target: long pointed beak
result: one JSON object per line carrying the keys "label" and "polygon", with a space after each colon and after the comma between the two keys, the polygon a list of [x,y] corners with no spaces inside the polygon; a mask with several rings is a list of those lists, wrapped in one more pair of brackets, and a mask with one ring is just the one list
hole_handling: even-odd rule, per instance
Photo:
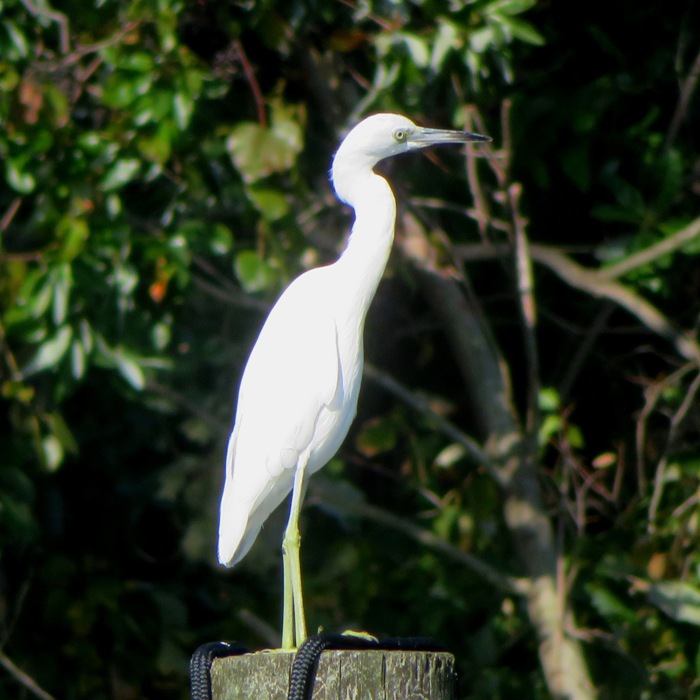
{"label": "long pointed beak", "polygon": [[492,137],[464,131],[445,130],[420,127],[408,136],[408,143],[414,148],[424,148],[432,145],[473,142],[490,142]]}

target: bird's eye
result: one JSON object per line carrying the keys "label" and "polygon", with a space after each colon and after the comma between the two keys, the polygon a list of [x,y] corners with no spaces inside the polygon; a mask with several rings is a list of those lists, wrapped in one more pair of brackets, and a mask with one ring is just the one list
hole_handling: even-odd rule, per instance
{"label": "bird's eye", "polygon": [[393,138],[399,143],[403,143],[407,138],[408,134],[406,130],[399,128],[393,131]]}

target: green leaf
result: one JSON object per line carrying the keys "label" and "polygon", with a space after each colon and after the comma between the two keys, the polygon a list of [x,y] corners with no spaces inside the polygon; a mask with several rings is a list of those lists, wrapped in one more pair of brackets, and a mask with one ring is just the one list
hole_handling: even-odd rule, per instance
{"label": "green leaf", "polygon": [[82,342],[76,338],[71,345],[71,370],[72,374],[75,379],[80,379],[84,376],[86,367],[86,354]]}
{"label": "green leaf", "polygon": [[20,194],[29,194],[35,189],[36,183],[34,176],[24,170],[29,159],[25,156],[22,157],[8,158],[5,165],[5,178],[10,187]]}
{"label": "green leaf", "polygon": [[545,45],[545,38],[530,24],[522,20],[513,17],[499,16],[498,20],[500,24],[508,29],[511,36],[531,45],[540,46]]}
{"label": "green leaf", "polygon": [[173,100],[173,105],[176,122],[181,131],[184,131],[189,125],[194,109],[195,102],[189,95],[182,92],[175,93]]}
{"label": "green leaf", "polygon": [[64,322],[66,318],[72,283],[72,267],[68,264],[64,263],[57,266],[53,272],[54,281],[53,298],[52,318],[55,325],[59,326]]}
{"label": "green leaf", "polygon": [[226,140],[226,148],[234,164],[246,183],[253,183],[273,173],[286,171],[292,168],[303,145],[302,131],[298,122],[291,116],[290,111],[281,106],[273,111],[272,126],[267,128],[257,123],[243,122],[235,126]]}
{"label": "green leaf", "polygon": [[538,406],[541,411],[546,412],[552,412],[558,410],[560,406],[560,397],[558,391],[552,387],[542,387],[539,392],[538,399]]}
{"label": "green leaf", "polygon": [[145,387],[145,378],[142,370],[138,363],[135,355],[122,347],[118,347],[113,350],[112,356],[114,360],[116,368],[119,373],[134,389],[141,390]]}
{"label": "green leaf", "polygon": [[461,460],[466,456],[466,449],[461,443],[453,443],[448,445],[439,452],[434,461],[434,466],[442,468],[449,468]]}
{"label": "green leaf", "polygon": [[234,265],[236,274],[239,280],[246,291],[251,293],[263,291],[267,289],[272,285],[274,278],[272,271],[268,263],[262,259],[253,251],[242,251],[236,256]]}
{"label": "green leaf", "polygon": [[700,625],[700,588],[687,582],[679,581],[662,581],[651,584],[648,591],[648,597],[651,603],[655,605],[671,618],[681,622],[689,623],[697,626]]}
{"label": "green leaf", "polygon": [[2,23],[14,49],[15,49],[15,57],[26,58],[29,52],[29,46],[24,33],[19,28],[16,23],[8,19],[4,19]]}
{"label": "green leaf", "polygon": [[59,441],[63,449],[67,452],[73,454],[77,454],[79,450],[77,442],[72,432],[65,421],[62,415],[57,410],[45,416],[45,419],[51,432]]}
{"label": "green leaf", "polygon": [[289,205],[283,193],[277,190],[257,187],[248,187],[247,192],[248,196],[255,207],[267,222],[273,222],[283,218],[289,211]]}
{"label": "green leaf", "polygon": [[551,413],[544,417],[539,429],[539,444],[543,445],[547,443],[551,437],[559,433],[563,426],[563,420],[561,416],[557,414]]}
{"label": "green leaf", "polygon": [[605,618],[614,622],[636,623],[637,619],[637,615],[634,609],[627,605],[609,590],[605,588],[591,585],[587,587],[589,592],[591,602],[594,608]]}
{"label": "green leaf", "polygon": [[62,260],[69,261],[74,260],[84,249],[90,233],[88,224],[86,220],[82,218],[75,218],[71,216],[61,220],[57,226],[56,230],[56,234],[62,246],[60,255]]}
{"label": "green leaf", "polygon": [[365,423],[362,428],[356,439],[356,446],[359,452],[370,459],[378,454],[389,451],[396,446],[398,436],[394,422],[390,419],[384,418],[375,418]]}
{"label": "green leaf", "polygon": [[103,191],[107,192],[115,190],[120,188],[135,178],[141,167],[141,163],[138,159],[132,158],[123,158],[116,161],[106,172],[100,184]]}
{"label": "green leaf", "polygon": [[430,59],[430,67],[436,74],[442,68],[443,62],[448,53],[457,45],[459,34],[454,24],[445,20],[444,18],[438,18],[438,30],[432,47]]}
{"label": "green leaf", "polygon": [[536,0],[496,0],[483,8],[483,14],[488,15],[495,13],[506,15],[515,15],[520,14],[530,9],[536,5]]}
{"label": "green leaf", "polygon": [[68,350],[73,333],[71,326],[62,326],[52,338],[43,343],[31,361],[26,365],[22,371],[22,376],[27,377],[49,368],[55,367],[62,359]]}
{"label": "green leaf", "polygon": [[224,255],[230,253],[233,246],[233,235],[230,229],[226,225],[219,223],[215,224],[209,237],[209,245],[211,252],[217,255]]}

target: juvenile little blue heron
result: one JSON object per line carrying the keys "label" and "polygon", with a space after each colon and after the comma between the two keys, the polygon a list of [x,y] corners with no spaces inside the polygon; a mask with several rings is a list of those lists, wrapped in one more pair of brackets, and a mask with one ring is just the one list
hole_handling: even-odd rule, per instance
{"label": "juvenile little blue heron", "polygon": [[332,181],[338,197],[354,209],[355,219],[345,250],[334,264],[306,271],[288,286],[269,314],[249,358],[240,385],[235,424],[228,443],[219,527],[218,556],[220,563],[230,568],[246,555],[271,512],[292,492],[288,521],[283,540],[284,597],[282,648],[289,649],[299,646],[306,637],[299,554],[300,540],[298,521],[306,478],[324,466],[338,450],[354,418],[363,367],[363,328],[367,311],[385,268],[394,237],[396,203],[389,183],[372,169],[382,159],[433,145],[491,140],[484,136],[467,132],[422,128],[399,114],[378,114],[368,117],[353,128],[341,144],[332,163]]}

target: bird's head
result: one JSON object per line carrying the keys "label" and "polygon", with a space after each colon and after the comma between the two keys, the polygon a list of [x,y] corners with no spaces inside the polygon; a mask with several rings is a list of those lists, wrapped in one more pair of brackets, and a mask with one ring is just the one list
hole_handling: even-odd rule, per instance
{"label": "bird's head", "polygon": [[[332,177],[336,190],[343,189],[344,182],[372,169],[380,161],[389,157],[439,144],[462,143],[477,141],[491,141],[489,137],[468,132],[427,128],[419,126],[404,116],[390,113],[379,113],[366,118],[351,130],[340,145],[333,162]],[[337,192],[343,198],[343,192]]]}

